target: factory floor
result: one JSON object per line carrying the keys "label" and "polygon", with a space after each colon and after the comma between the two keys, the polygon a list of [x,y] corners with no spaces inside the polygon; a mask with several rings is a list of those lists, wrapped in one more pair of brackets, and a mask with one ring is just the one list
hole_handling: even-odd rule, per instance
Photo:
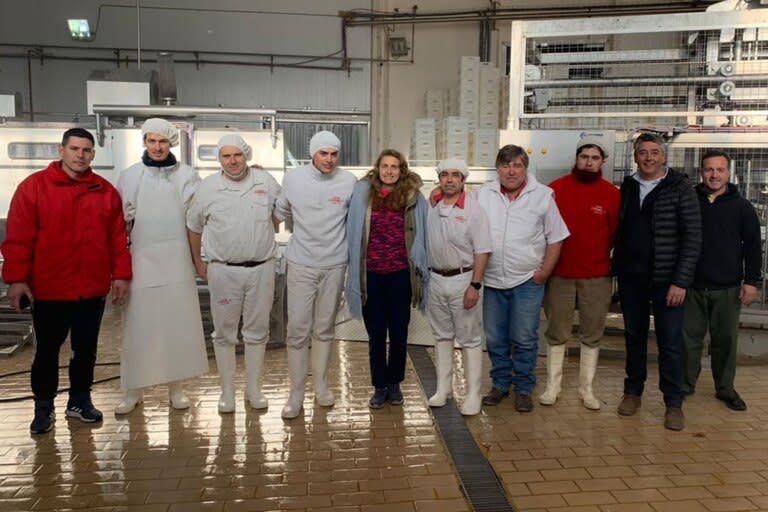
{"label": "factory floor", "polygon": [[[0,360],[0,479],[0,511],[67,510],[160,512],[302,510],[343,512],[512,510],[531,511],[700,511],[768,510],[768,366],[755,365],[739,367],[736,385],[749,407],[748,412],[732,412],[714,398],[709,370],[704,371],[696,394],[685,401],[686,429],[677,433],[662,428],[663,406],[657,387],[657,367],[649,364],[649,381],[641,410],[635,417],[620,417],[615,413],[622,391],[623,362],[616,358],[601,359],[595,393],[604,403],[599,413],[584,409],[576,396],[578,358],[570,355],[565,368],[564,391],[555,407],[536,406],[532,413],[517,414],[510,399],[450,427],[440,426],[427,404],[415,358],[410,358],[403,387],[405,404],[371,411],[367,404],[370,391],[366,343],[340,341],[329,373],[337,404],[331,409],[314,405],[309,385],[303,416],[286,422],[279,415],[287,394],[285,353],[281,348],[267,351],[265,390],[271,404],[265,412],[247,410],[242,399],[242,361],[239,356],[238,405],[234,415],[217,414],[218,387],[213,359],[210,373],[186,385],[195,405],[187,411],[170,411],[165,388],[148,391],[144,404],[125,417],[115,417],[112,411],[120,399],[119,380],[108,380],[93,387],[93,402],[105,412],[103,424],[91,426],[65,418],[66,392],[57,399],[57,424],[50,434],[30,436],[32,401],[7,401],[29,394],[28,375],[5,375],[28,368],[33,349],[28,346],[11,358]],[[510,507],[492,507],[465,496],[466,483],[461,476],[466,457],[454,460],[449,449],[452,428],[467,428],[484,462],[488,461],[496,476],[487,480],[488,487],[498,481]],[[107,311],[98,362],[118,362],[119,320],[117,312]],[[98,380],[117,376],[119,367],[106,364],[97,369]],[[540,393],[545,375],[545,360],[540,358],[537,373]],[[455,384],[458,397],[464,396],[460,369]],[[67,386],[66,370],[62,372],[61,387]],[[460,351],[455,352],[455,363],[460,368]],[[484,390],[490,387],[486,371]]]}

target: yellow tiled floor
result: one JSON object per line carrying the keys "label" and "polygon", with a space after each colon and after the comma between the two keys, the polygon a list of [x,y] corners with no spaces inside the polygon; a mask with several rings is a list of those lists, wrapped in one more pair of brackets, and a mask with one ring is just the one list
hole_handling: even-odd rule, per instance
{"label": "yellow tiled floor", "polygon": [[[233,416],[217,414],[218,386],[213,372],[186,385],[195,404],[189,411],[169,411],[166,389],[157,388],[147,392],[144,405],[124,418],[111,414],[120,397],[118,380],[94,386],[94,403],[106,413],[103,424],[95,427],[64,419],[65,393],[57,399],[58,421],[53,433],[33,437],[27,432],[32,410],[31,401],[0,403],[0,511],[53,510],[139,511],[144,512],[297,510],[369,511],[468,511],[456,473],[434,423],[413,368],[409,364],[403,388],[406,404],[370,412],[367,406],[370,390],[366,344],[342,341],[332,367],[331,378],[338,404],[327,409],[314,406],[308,389],[304,416],[286,422],[279,415],[287,394],[284,350],[268,350],[265,390],[271,405],[265,413],[246,410],[242,397],[242,360],[238,382],[238,410]],[[708,370],[703,373],[697,394],[685,403],[687,428],[675,433],[662,428],[663,405],[657,388],[657,366],[649,366],[649,383],[639,415],[627,419],[614,412],[621,395],[623,372],[621,360],[602,360],[595,393],[605,402],[601,412],[584,410],[576,396],[578,360],[568,359],[563,394],[555,407],[537,406],[532,414],[518,414],[509,399],[466,422],[512,499],[520,510],[617,511],[673,511],[768,510],[768,399],[760,383],[768,382],[768,366],[741,366],[736,383],[750,410],[745,413],[732,412],[714,398]],[[118,361],[117,314],[107,312],[99,362]],[[28,395],[28,375],[0,379],[0,398]],[[0,361],[2,374],[28,368],[32,350],[29,346],[11,359]],[[116,376],[117,366],[99,367],[96,378]],[[540,382],[544,379],[543,359],[537,374]],[[60,385],[68,385],[64,371]]]}

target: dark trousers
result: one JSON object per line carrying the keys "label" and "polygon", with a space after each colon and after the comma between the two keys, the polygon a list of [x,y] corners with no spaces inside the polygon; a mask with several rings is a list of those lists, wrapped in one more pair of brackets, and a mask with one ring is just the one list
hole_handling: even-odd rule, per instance
{"label": "dark trousers", "polygon": [[709,329],[710,336],[711,369],[717,395],[730,396],[734,393],[734,383],[736,368],[738,340],[738,329],[741,304],[739,297],[741,286],[716,290],[688,290],[684,307],[684,351],[685,371],[683,387],[686,392],[693,392],[701,370],[701,360],[705,335]]}
{"label": "dark trousers", "polygon": [[58,387],[59,373],[58,369],[60,350],[69,333],[71,342],[72,356],[69,364],[70,396],[89,392],[94,378],[94,368],[96,359],[98,334],[105,305],[105,297],[98,297],[74,301],[55,301],[35,300],[32,313],[35,336],[35,352],[31,372],[31,385],[35,400],[51,400],[55,398]]}
{"label": "dark trousers", "polygon": [[[381,388],[391,384],[399,384],[404,379],[407,350],[408,324],[410,320],[411,300],[410,273],[408,269],[384,274],[367,272],[366,302],[363,308],[363,319],[369,338],[369,360],[372,383],[374,387]],[[387,355],[387,337],[389,337],[389,352]]]}
{"label": "dark trousers", "polygon": [[682,406],[683,344],[682,332],[683,320],[683,306],[667,307],[666,300],[669,284],[653,283],[648,276],[625,275],[618,278],[619,294],[625,326],[626,364],[626,376],[624,384],[624,394],[642,396],[647,375],[647,350],[649,326],[649,304],[652,308],[658,350],[659,376],[659,387],[664,397],[665,404],[669,407],[678,407]]}

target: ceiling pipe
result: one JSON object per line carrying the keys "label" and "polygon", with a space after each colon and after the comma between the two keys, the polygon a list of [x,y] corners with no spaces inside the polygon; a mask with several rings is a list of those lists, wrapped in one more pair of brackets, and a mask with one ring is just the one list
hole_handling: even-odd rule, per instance
{"label": "ceiling pipe", "polygon": [[705,11],[708,6],[717,2],[717,0],[695,0],[691,2],[675,2],[652,5],[626,5],[622,6],[610,5],[586,7],[564,7],[521,9],[510,8],[455,11],[441,11],[410,13],[393,12],[389,13],[379,13],[356,11],[340,11],[339,15],[348,27],[362,26],[389,25],[405,24],[477,22],[484,17],[494,21],[545,19],[597,16],[612,16],[662,14]]}

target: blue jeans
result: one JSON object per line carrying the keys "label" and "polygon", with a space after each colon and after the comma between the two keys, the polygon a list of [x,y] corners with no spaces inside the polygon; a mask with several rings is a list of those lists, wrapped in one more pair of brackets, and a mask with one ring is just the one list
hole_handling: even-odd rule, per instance
{"label": "blue jeans", "polygon": [[541,308],[545,287],[536,283],[531,279],[517,286],[509,289],[484,288],[483,301],[483,317],[487,347],[492,366],[490,374],[494,387],[505,392],[513,385],[515,393],[531,394],[536,384],[535,369],[538,350],[538,332]]}
{"label": "blue jeans", "polygon": [[[386,387],[391,384],[399,384],[404,380],[407,352],[408,325],[410,320],[411,302],[410,271],[406,269],[384,274],[367,272],[367,300],[363,308],[364,324],[369,336],[369,360],[372,384],[376,388]],[[389,338],[389,351],[387,354],[387,338]]]}
{"label": "blue jeans", "polygon": [[650,315],[649,304],[652,308],[658,351],[659,375],[659,387],[662,393],[667,407],[681,407],[683,399],[682,385],[683,371],[683,306],[672,307],[666,306],[666,296],[670,285],[653,283],[648,276],[627,275],[618,277],[618,289],[625,327],[626,359],[626,377],[624,383],[624,393],[636,396],[642,395],[647,377],[647,350]]}

